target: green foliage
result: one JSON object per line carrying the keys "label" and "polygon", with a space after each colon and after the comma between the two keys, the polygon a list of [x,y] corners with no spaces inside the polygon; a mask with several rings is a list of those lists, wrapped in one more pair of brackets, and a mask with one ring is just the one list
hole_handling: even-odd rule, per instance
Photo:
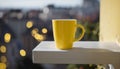
{"label": "green foliage", "polygon": [[78,69],[77,65],[75,64],[71,64],[67,66],[67,69]]}
{"label": "green foliage", "polygon": [[[98,41],[99,40],[99,23],[90,23],[90,22],[85,22],[83,23],[81,21],[78,21],[78,24],[80,24],[84,26],[85,29],[85,35],[84,35],[84,38],[82,39],[83,41]],[[100,65],[95,65],[95,64],[70,64],[68,65],[67,69],[103,69],[100,67]],[[76,35],[75,38],[78,38],[80,33],[81,33],[81,29],[80,28],[77,28]],[[102,65],[101,65],[102,66]]]}
{"label": "green foliage", "polygon": [[[78,24],[82,24],[84,27],[86,31],[85,34],[84,38],[81,40],[88,41],[98,41],[99,39],[98,40],[99,36],[98,38],[99,30],[99,23],[91,23],[87,22],[83,23],[79,21],[78,20]],[[81,29],[77,28],[76,37],[76,38],[79,37],[80,32],[81,34]]]}
{"label": "green foliage", "polygon": [[68,65],[67,69],[97,69],[97,65],[93,64],[72,64]]}

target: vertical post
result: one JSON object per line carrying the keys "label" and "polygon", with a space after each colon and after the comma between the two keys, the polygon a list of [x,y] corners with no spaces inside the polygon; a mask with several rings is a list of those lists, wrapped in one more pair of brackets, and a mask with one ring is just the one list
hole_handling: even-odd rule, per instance
{"label": "vertical post", "polygon": [[[100,34],[99,39],[100,41],[109,42],[118,42],[120,45],[120,0],[100,0]],[[120,68],[120,64],[116,62],[116,63],[113,64],[114,68],[115,69],[119,69]]]}
{"label": "vertical post", "polygon": [[100,41],[111,42],[116,42],[116,41],[120,43],[120,0],[99,0],[101,1],[100,4],[100,36],[99,37]]}
{"label": "vertical post", "polygon": [[120,69],[120,63],[115,63],[117,64],[113,64],[114,69]]}

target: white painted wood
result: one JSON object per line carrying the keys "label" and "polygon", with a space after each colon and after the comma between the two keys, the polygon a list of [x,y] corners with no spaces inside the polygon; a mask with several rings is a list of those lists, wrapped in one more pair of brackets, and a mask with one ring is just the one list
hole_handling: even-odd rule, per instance
{"label": "white painted wood", "polygon": [[33,62],[36,63],[44,63],[59,64],[112,64],[116,65],[116,69],[119,69],[120,67],[120,47],[117,43],[109,42],[105,42],[89,41],[85,41],[75,42],[73,46],[74,46],[73,49],[67,50],[60,50],[55,47],[55,43],[52,41],[45,41],[41,42],[36,48],[34,48],[32,53],[33,55]]}

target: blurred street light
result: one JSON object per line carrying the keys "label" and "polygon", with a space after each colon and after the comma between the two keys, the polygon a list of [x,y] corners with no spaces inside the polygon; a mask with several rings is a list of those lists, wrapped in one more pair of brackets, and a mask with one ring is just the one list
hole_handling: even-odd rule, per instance
{"label": "blurred street light", "polygon": [[1,47],[0,45],[0,52],[2,53],[6,53],[6,48],[3,44]]}
{"label": "blurred street light", "polygon": [[28,21],[26,24],[27,29],[28,28],[31,28],[33,26],[33,22],[32,21]]}
{"label": "blurred street light", "polygon": [[26,51],[22,49],[20,51],[20,55],[24,57],[25,55],[26,57]]}
{"label": "blurred street light", "polygon": [[0,63],[0,69],[6,69],[6,64],[4,63]]}
{"label": "blurred street light", "polygon": [[2,63],[6,63],[7,61],[7,60],[6,56],[1,56],[0,59]]}
{"label": "blurred street light", "polygon": [[43,28],[42,31],[42,33],[47,33],[48,32],[47,28]]}
{"label": "blurred street light", "polygon": [[9,43],[11,39],[11,34],[10,33],[6,33],[4,36],[4,41],[7,43]]}
{"label": "blurred street light", "polygon": [[40,41],[44,40],[44,36],[40,34],[36,33],[34,36],[35,39],[39,41]]}
{"label": "blurred street light", "polygon": [[32,36],[33,36],[37,33],[39,32],[38,28],[34,28],[31,32]]}

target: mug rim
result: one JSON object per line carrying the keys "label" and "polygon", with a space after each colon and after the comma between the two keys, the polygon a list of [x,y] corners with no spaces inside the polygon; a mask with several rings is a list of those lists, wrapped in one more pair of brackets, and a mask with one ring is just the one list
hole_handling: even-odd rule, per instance
{"label": "mug rim", "polygon": [[76,21],[78,19],[52,19],[53,21],[56,20],[64,21],[68,20],[72,21],[75,20]]}

